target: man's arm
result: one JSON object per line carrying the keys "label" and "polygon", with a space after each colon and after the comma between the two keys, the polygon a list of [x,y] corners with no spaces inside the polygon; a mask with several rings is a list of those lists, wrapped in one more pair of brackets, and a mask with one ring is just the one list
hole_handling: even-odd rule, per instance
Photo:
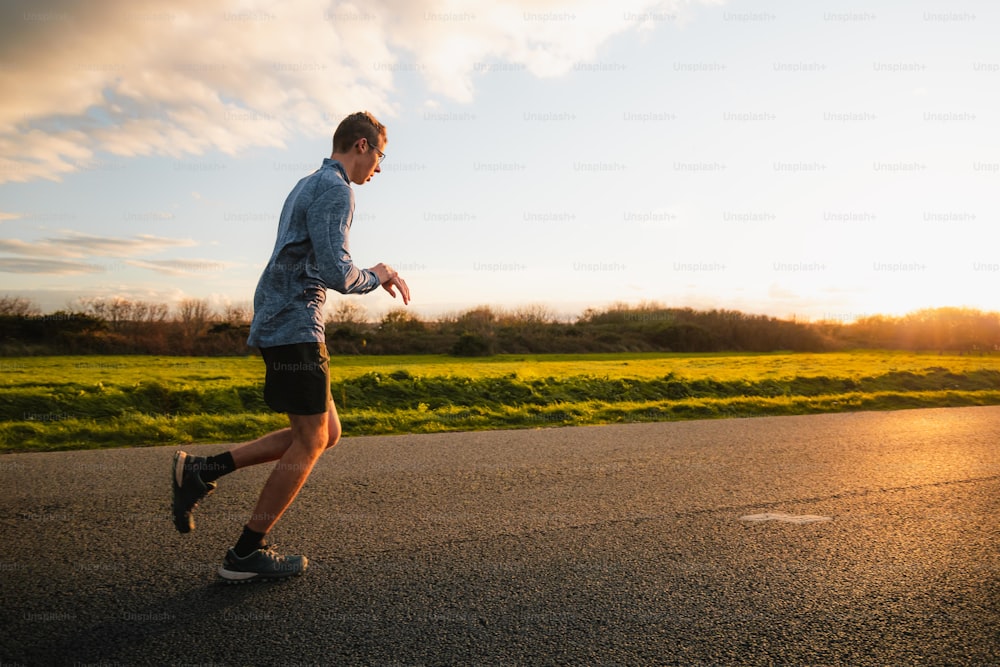
{"label": "man's arm", "polygon": [[380,286],[384,280],[375,270],[358,268],[352,260],[348,248],[348,235],[352,208],[352,194],[348,188],[332,187],[312,205],[306,215],[308,231],[313,244],[320,276],[327,287],[343,294],[364,293],[371,292]]}

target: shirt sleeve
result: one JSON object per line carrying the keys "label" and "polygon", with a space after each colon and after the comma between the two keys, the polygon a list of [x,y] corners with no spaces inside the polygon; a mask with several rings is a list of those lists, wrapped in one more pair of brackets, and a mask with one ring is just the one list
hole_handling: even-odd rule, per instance
{"label": "shirt sleeve", "polygon": [[360,294],[370,292],[379,287],[380,283],[376,274],[370,270],[357,267],[350,256],[348,238],[353,212],[353,194],[349,187],[332,187],[307,210],[306,219],[308,231],[314,249],[319,277],[327,287],[343,294]]}

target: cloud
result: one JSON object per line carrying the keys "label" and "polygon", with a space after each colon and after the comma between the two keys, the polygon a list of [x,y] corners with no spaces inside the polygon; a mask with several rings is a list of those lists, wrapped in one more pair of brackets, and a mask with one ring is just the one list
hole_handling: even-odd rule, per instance
{"label": "cloud", "polygon": [[0,212],[0,222],[4,221],[21,219],[22,215],[21,214]]}
{"label": "cloud", "polygon": [[360,4],[335,0],[297,0],[280,4],[247,0],[113,0],[84,4],[73,0],[6,0],[0,7],[0,87],[6,94],[0,113],[0,183],[58,178],[93,163],[101,152],[120,156],[163,155],[178,157],[216,151],[232,154],[253,146],[281,146],[297,133],[322,131],[329,134],[342,116],[362,108],[384,117],[397,115],[395,89],[403,77],[420,77],[431,94],[459,102],[471,101],[477,80],[502,62],[541,77],[566,74],[579,62],[594,58],[600,46],[615,34],[647,28],[651,17],[669,17],[685,4],[680,0],[622,0],[613,4],[593,0],[557,1],[521,0],[475,0],[459,5],[441,0],[373,0]]}
{"label": "cloud", "polygon": [[97,3],[24,0],[4,3],[0,15],[0,86],[7,92],[0,119],[0,181],[24,181],[39,178],[55,179],[88,163],[101,151],[123,156],[157,154],[177,157],[217,150],[232,154],[251,146],[279,146],[301,127],[329,127],[331,118],[362,108],[388,112],[386,97],[389,81],[384,74],[351,66],[349,54],[367,51],[375,57],[388,58],[373,36],[360,36],[325,19],[329,4],[323,0],[301,0],[276,6],[229,0],[115,0]]}
{"label": "cloud", "polygon": [[379,4],[386,13],[392,44],[414,59],[408,63],[421,74],[432,92],[460,102],[472,101],[476,79],[495,73],[521,69],[539,77],[561,76],[596,59],[601,46],[616,35],[680,19],[687,2],[680,0],[620,0],[612,4],[601,0],[509,0],[502,2],[483,0],[459,4],[430,0],[385,0]]}
{"label": "cloud", "polygon": [[98,265],[60,260],[15,258],[2,257],[0,261],[0,272],[9,273],[66,275],[75,274],[98,273],[105,272],[105,268]]}
{"label": "cloud", "polygon": [[189,276],[220,273],[237,265],[234,263],[215,260],[201,259],[174,259],[172,260],[126,260],[126,264],[154,271],[171,276]]}
{"label": "cloud", "polygon": [[16,239],[0,239],[0,252],[25,256],[74,258],[98,256],[103,257],[131,257],[138,254],[153,254],[169,248],[196,246],[194,240],[165,238],[149,235],[137,235],[127,238],[97,236],[74,232],[70,232],[63,236],[43,239],[32,242],[27,242]]}

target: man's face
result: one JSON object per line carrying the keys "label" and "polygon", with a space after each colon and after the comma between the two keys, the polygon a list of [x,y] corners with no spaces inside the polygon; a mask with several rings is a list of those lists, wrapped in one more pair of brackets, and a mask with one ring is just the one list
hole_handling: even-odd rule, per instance
{"label": "man's face", "polygon": [[383,156],[382,147],[375,144],[369,143],[367,139],[363,138],[358,140],[356,145],[359,149],[360,153],[357,165],[356,178],[351,178],[358,185],[366,183],[372,179],[375,173],[380,173],[380,162]]}

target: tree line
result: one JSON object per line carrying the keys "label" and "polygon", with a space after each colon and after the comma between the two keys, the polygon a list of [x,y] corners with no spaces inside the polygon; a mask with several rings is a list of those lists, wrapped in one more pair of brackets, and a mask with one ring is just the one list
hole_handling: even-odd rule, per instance
{"label": "tree line", "polygon": [[[826,351],[865,348],[985,354],[1000,350],[1000,313],[963,308],[924,309],[902,316],[873,315],[850,322],[831,321],[803,322],[728,310],[700,310],[668,307],[657,303],[617,304],[601,309],[589,309],[573,320],[561,319],[543,305],[507,309],[483,305],[428,321],[400,307],[372,320],[354,300],[336,301],[326,321],[326,338],[331,354],[449,354],[459,356],[486,356],[499,353],[716,352]],[[206,300],[186,299],[173,306],[119,298],[78,300],[66,309],[45,314],[27,298],[0,296],[0,355],[77,354],[241,355],[251,352],[245,344],[253,311],[247,306],[228,306],[216,311]]]}

